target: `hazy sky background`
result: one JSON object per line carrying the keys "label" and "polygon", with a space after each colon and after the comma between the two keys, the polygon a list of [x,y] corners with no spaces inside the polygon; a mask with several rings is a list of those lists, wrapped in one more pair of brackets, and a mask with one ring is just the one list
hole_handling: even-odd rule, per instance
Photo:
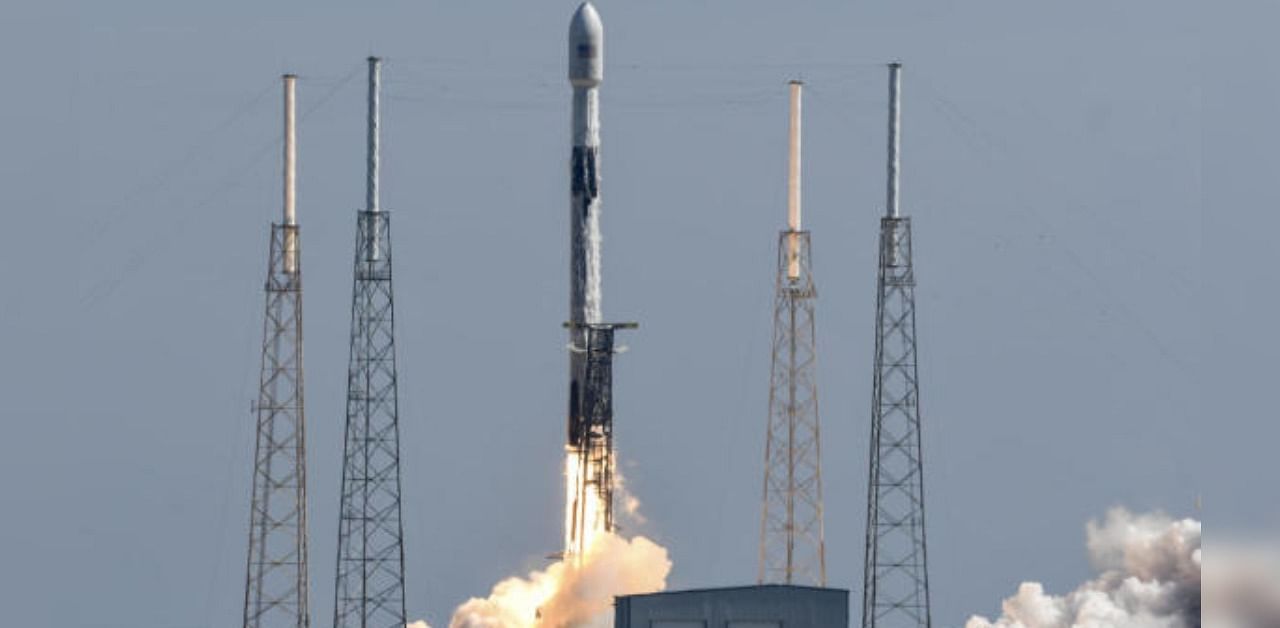
{"label": "hazy sky background", "polygon": [[[807,79],[804,199],[820,293],[818,322],[829,584],[860,592],[877,219],[883,204],[886,60],[904,60],[903,210],[914,217],[934,622],[956,627],[972,612],[992,613],[1023,578],[1068,591],[1091,572],[1082,546],[1084,522],[1116,504],[1194,516],[1199,494],[1218,528],[1277,523],[1274,322],[1280,128],[1273,4],[1219,3],[1213,20],[1193,1],[823,2],[599,0],[607,35],[603,92],[604,315],[642,321],[616,366],[617,439],[624,471],[650,522],[637,529],[671,549],[673,588],[742,584],[755,580],[776,233],[785,220],[786,80]],[[242,601],[252,442],[268,224],[279,216],[279,73],[300,73],[300,212],[304,254],[313,625],[330,625],[355,210],[364,202],[364,60],[370,52],[385,56],[384,206],[393,211],[410,615],[443,624],[453,606],[505,576],[540,566],[561,541],[569,125],[564,36],[576,0],[548,2],[218,3],[131,2],[9,6],[0,22],[0,194],[7,211],[0,237],[0,393],[4,434],[0,439],[0,606],[4,625],[184,628],[238,625]]]}

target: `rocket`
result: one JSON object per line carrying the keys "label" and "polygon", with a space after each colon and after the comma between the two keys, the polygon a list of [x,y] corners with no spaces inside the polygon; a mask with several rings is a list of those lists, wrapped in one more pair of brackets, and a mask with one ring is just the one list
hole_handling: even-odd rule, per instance
{"label": "rocket", "polygon": [[637,328],[637,322],[603,322],[601,308],[600,151],[599,89],[603,76],[603,24],[589,0],[580,5],[570,23],[568,42],[568,78],[573,89],[570,173],[570,312],[566,324],[570,337],[568,418],[567,426],[565,554],[581,558],[601,534],[612,532],[615,479],[615,460],[613,444],[612,360],[620,350],[614,344],[615,331]]}
{"label": "rocket", "polygon": [[603,26],[595,7],[589,1],[583,3],[572,17],[568,38],[568,77],[573,89],[572,104],[572,149],[570,165],[570,294],[568,327],[570,336],[570,378],[568,420],[568,445],[574,448],[580,447],[584,424],[583,398],[586,386],[586,349],[588,342],[589,326],[601,323],[601,273],[599,220],[600,204],[599,152],[600,148],[599,87],[603,78]]}

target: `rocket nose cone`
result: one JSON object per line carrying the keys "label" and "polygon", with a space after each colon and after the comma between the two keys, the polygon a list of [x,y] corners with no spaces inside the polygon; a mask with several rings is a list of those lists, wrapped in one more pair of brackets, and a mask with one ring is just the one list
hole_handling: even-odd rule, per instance
{"label": "rocket nose cone", "polygon": [[604,31],[602,22],[598,13],[593,5],[588,1],[581,4],[572,17],[569,32],[569,78],[574,85],[583,86],[595,86],[601,82],[603,71],[603,47]]}
{"label": "rocket nose cone", "polygon": [[603,26],[599,14],[594,6],[588,1],[581,4],[573,15],[570,26],[570,42],[599,43],[603,40]]}

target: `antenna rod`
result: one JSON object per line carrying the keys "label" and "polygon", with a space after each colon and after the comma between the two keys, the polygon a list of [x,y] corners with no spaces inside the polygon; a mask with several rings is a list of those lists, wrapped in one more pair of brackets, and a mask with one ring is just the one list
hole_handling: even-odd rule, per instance
{"label": "antenna rod", "polygon": [[368,261],[378,261],[380,257],[379,233],[381,229],[380,212],[379,172],[380,158],[380,99],[381,59],[371,55],[368,59],[368,110],[367,133],[367,181],[366,208],[370,215],[370,224],[364,251]]}
{"label": "antenna rod", "polygon": [[793,280],[799,279],[799,244],[796,232],[801,231],[801,134],[802,93],[803,83],[793,79],[790,83],[789,155],[788,190],[788,229],[791,233],[788,246],[788,279]]}
{"label": "antenna rod", "polygon": [[788,197],[788,229],[794,231],[799,231],[801,227],[801,103],[803,82],[794,79],[790,84],[789,156]]}
{"label": "antenna rod", "polygon": [[284,225],[289,226],[296,226],[295,184],[296,172],[296,133],[295,110],[295,93],[296,75],[286,73],[283,77],[284,97],[284,150],[283,173],[284,182],[283,203]]}
{"label": "antenna rod", "polygon": [[901,73],[902,63],[893,61],[889,66],[889,109],[888,132],[888,160],[887,201],[886,212],[888,217],[895,218],[899,217],[899,173],[900,169],[901,85]]}
{"label": "antenna rod", "polygon": [[295,97],[296,75],[286,73],[283,77],[284,99],[284,137],[283,176],[284,181],[283,200],[283,222],[284,230],[283,271],[289,275],[297,271],[298,263],[296,200],[296,116]]}
{"label": "antenna rod", "polygon": [[369,212],[380,212],[379,184],[380,135],[380,99],[381,59],[371,55],[368,59],[368,117],[367,158],[367,192],[366,207]]}

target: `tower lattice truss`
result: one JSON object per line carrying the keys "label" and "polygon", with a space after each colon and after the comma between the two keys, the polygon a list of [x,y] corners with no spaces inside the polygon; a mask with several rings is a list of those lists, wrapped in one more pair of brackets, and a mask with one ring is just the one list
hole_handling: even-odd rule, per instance
{"label": "tower lattice truss", "polygon": [[334,628],[403,628],[406,624],[396,358],[395,354],[392,267],[389,214],[383,211],[362,211],[358,213],[350,343],[346,424],[341,491]]}
{"label": "tower lattice truss", "polygon": [[881,222],[869,482],[863,612],[863,628],[929,627],[931,623],[929,602],[918,379],[915,309],[910,218],[885,216]]}
{"label": "tower lattice truss", "polygon": [[820,441],[817,387],[814,307],[816,295],[811,269],[809,232],[805,231],[783,231],[779,240],[768,423],[767,432],[759,572],[760,583],[802,584],[824,586],[826,581],[820,458]]}
{"label": "tower lattice truss", "polygon": [[270,246],[259,398],[256,404],[257,422],[246,589],[243,623],[245,628],[305,628],[309,625],[308,602],[305,450],[302,345],[302,286],[296,225],[273,225]]}
{"label": "tower lattice truss", "polygon": [[584,491],[594,491],[596,500],[603,511],[604,531],[613,532],[613,518],[612,514],[614,482],[612,376],[612,363],[614,351],[614,330],[612,326],[601,325],[589,327],[587,337],[586,384],[583,397],[583,415],[587,421],[581,441],[584,454],[581,459]]}
{"label": "tower lattice truss", "polygon": [[613,358],[616,353],[615,342],[616,329],[634,329],[635,323],[596,323],[583,325],[586,341],[584,352],[584,387],[576,414],[582,419],[575,424],[569,441],[576,452],[577,482],[571,500],[571,524],[572,528],[570,552],[580,557],[589,549],[587,545],[596,532],[613,532],[615,528],[613,513],[615,484],[615,458],[613,434]]}

